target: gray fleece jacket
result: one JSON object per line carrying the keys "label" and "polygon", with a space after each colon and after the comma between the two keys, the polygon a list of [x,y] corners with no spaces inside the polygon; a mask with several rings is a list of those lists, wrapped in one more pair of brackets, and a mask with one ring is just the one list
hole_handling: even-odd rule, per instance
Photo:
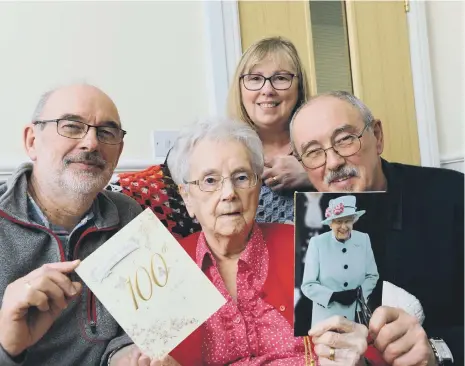
{"label": "gray fleece jacket", "polygon": [[[42,339],[28,350],[24,363],[14,363],[0,346],[0,366],[20,365],[29,366],[91,366],[104,365],[108,356],[114,349],[132,343],[116,322],[84,284],[82,293],[61,315]],[[29,221],[27,209],[27,178],[32,169],[31,164],[23,164],[6,183],[0,184],[0,299],[2,299],[7,285],[46,263],[65,261],[63,245],[58,238],[46,228]],[[94,224],[83,231],[78,230],[70,235],[69,242],[74,248],[73,259],[84,259],[142,211],[138,203],[121,193],[103,192],[97,195],[99,212],[95,213]],[[74,273],[71,278],[76,281],[81,280]]]}

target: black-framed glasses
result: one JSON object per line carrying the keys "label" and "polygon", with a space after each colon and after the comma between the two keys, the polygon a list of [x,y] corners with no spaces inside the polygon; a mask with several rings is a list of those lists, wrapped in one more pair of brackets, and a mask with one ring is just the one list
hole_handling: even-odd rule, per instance
{"label": "black-framed glasses", "polygon": [[325,149],[321,148],[313,149],[311,148],[300,155],[301,156],[296,158],[308,169],[316,169],[326,164],[327,158],[327,150],[333,149],[340,157],[348,157],[357,153],[361,148],[361,138],[363,134],[373,121],[369,122],[371,123],[366,124],[362,131],[358,134],[348,134],[336,139],[332,146]]}
{"label": "black-framed glasses", "polygon": [[265,84],[268,79],[275,90],[286,90],[290,88],[293,80],[296,75],[291,73],[279,73],[273,75],[269,77],[266,77],[260,74],[245,74],[240,77],[242,81],[244,86],[247,90],[254,91],[260,90]]}
{"label": "black-framed glasses", "polygon": [[193,184],[198,186],[200,190],[207,192],[211,192],[220,190],[223,186],[225,179],[230,179],[234,187],[241,189],[246,189],[254,187],[257,184],[258,178],[257,174],[250,172],[243,171],[235,173],[229,177],[224,177],[220,175],[216,174],[211,174],[207,175],[201,179],[192,181],[185,181],[185,184]]}
{"label": "black-framed glasses", "polygon": [[49,123],[56,123],[57,127],[57,133],[62,136],[73,139],[81,139],[85,137],[90,128],[96,128],[97,133],[96,134],[99,142],[112,145],[120,144],[127,132],[119,127],[113,126],[95,126],[79,121],[67,119],[53,119],[51,120],[40,120],[32,122],[35,125]]}

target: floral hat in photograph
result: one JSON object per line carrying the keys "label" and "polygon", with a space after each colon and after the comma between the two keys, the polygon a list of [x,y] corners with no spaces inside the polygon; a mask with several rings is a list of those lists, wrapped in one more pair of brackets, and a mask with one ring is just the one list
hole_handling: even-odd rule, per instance
{"label": "floral hat in photograph", "polygon": [[356,202],[356,197],[351,195],[346,195],[333,199],[329,201],[329,205],[325,212],[326,219],[321,224],[329,225],[332,220],[348,216],[354,216],[358,218],[363,215],[366,211],[364,210],[357,211]]}

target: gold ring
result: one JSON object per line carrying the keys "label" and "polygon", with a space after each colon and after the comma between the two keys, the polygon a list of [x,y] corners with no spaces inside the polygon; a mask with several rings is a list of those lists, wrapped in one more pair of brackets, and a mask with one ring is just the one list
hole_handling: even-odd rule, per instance
{"label": "gold ring", "polygon": [[277,183],[278,181],[275,175],[274,177],[273,175],[272,180]]}
{"label": "gold ring", "polygon": [[333,361],[335,360],[335,349],[332,347],[330,347],[330,351],[329,358],[332,362]]}

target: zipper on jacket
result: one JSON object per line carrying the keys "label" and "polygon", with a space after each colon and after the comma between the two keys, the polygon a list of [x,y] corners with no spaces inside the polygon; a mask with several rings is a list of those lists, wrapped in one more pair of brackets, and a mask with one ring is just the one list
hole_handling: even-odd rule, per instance
{"label": "zipper on jacket", "polygon": [[44,226],[30,223],[18,220],[10,216],[3,211],[0,210],[0,217],[2,217],[10,221],[23,226],[38,229],[49,234],[50,235],[56,240],[58,246],[60,259],[61,263],[66,261],[63,245],[61,241],[57,235],[55,233]]}
{"label": "zipper on jacket", "polygon": [[[96,304],[96,300],[95,296],[91,290],[87,288],[87,321],[91,330],[92,334],[97,334],[97,323]],[[78,250],[83,238],[88,234],[94,232],[100,232],[114,230],[116,227],[105,228],[107,229],[100,229],[100,230],[95,227],[90,227],[83,232],[79,238],[75,246],[73,255],[73,259],[78,259]]]}
{"label": "zipper on jacket", "polygon": [[91,289],[87,289],[87,320],[91,330],[92,334],[96,334],[96,328],[97,324],[96,319],[95,295],[89,290]]}

